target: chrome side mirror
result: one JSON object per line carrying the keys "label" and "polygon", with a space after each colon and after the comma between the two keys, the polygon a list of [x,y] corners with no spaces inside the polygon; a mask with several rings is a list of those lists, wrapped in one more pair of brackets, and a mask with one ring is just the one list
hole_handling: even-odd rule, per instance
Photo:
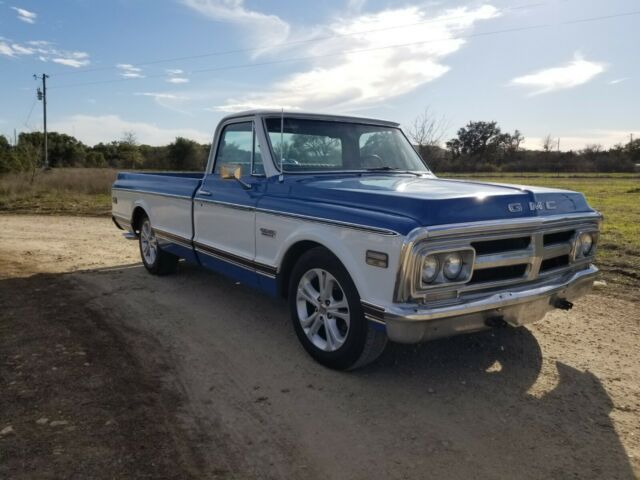
{"label": "chrome side mirror", "polygon": [[228,166],[222,165],[220,171],[220,175],[221,179],[226,180],[232,179],[236,181],[241,185],[243,189],[247,190],[251,189],[251,185],[241,180],[242,171],[242,167],[238,165],[232,165]]}

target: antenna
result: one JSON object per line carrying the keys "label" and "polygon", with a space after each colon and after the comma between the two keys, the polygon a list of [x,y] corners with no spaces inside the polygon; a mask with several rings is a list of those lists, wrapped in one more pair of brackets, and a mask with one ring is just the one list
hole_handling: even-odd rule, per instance
{"label": "antenna", "polygon": [[281,108],[281,129],[280,134],[281,132],[280,139],[280,173],[279,180],[281,183],[284,179],[283,161],[284,153],[284,108]]}

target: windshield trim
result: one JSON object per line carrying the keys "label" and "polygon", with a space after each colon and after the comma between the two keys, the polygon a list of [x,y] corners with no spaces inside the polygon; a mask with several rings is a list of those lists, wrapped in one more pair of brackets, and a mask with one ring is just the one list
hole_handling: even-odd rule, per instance
{"label": "windshield trim", "polygon": [[365,118],[360,122],[339,120],[330,118],[325,119],[315,118],[311,119],[286,113],[285,118],[291,118],[305,120],[316,120],[334,123],[344,123],[369,126],[392,129],[398,131],[408,143],[424,167],[425,171],[397,170],[380,170],[376,171],[364,169],[356,169],[344,170],[344,169],[312,171],[291,171],[281,168],[280,161],[276,154],[271,141],[267,124],[267,119],[280,119],[279,115],[270,115],[262,116],[261,120],[267,141],[273,164],[278,174],[298,175],[319,174],[325,173],[329,174],[344,173],[356,173],[387,174],[391,173],[400,174],[425,174],[434,175],[430,168],[411,142],[399,125],[383,125],[372,122],[367,122]]}

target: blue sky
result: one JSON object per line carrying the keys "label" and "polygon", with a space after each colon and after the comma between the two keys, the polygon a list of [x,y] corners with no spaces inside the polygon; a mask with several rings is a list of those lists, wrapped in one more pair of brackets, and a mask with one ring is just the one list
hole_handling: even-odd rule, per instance
{"label": "blue sky", "polygon": [[563,150],[595,142],[607,147],[640,135],[640,60],[640,18],[638,14],[584,22],[575,21],[640,11],[638,0],[399,1],[393,0],[331,0],[312,2],[296,0],[68,0],[64,1],[0,0],[0,134],[42,129],[41,103],[34,103],[36,86],[32,74],[49,73],[49,128],[74,135],[89,144],[120,139],[124,131],[133,131],[141,143],[163,144],[180,135],[207,142],[220,118],[229,112],[256,107],[290,108],[391,119],[407,125],[427,107],[436,115],[446,117],[450,136],[469,120],[496,120],[504,130],[518,129],[525,134],[527,147],[538,148],[544,135],[560,137]]}

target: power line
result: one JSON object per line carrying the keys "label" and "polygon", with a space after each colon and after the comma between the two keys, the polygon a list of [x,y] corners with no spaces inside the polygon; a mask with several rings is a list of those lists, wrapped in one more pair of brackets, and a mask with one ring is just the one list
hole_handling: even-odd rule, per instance
{"label": "power line", "polygon": [[23,121],[24,126],[32,130],[33,130],[28,124],[29,121],[33,112],[37,99],[38,101],[37,97],[35,97],[31,106],[28,114],[24,122]]}
{"label": "power line", "polygon": [[[415,26],[443,22],[442,17],[425,21],[366,30],[354,32],[316,37],[309,39],[286,42],[276,45],[278,48],[298,45],[302,45],[329,40],[349,37],[378,32],[401,29]],[[157,64],[199,59],[209,57],[230,55],[240,53],[259,52],[265,49],[258,47],[245,48],[213,52],[185,56],[157,59],[131,63],[136,66],[148,66]],[[72,75],[117,69],[117,66],[110,66],[81,69],[51,74],[56,77]],[[510,11],[541,7],[549,4],[549,2],[537,2],[513,7],[507,7],[502,11]],[[456,16],[446,17],[446,21],[467,18],[468,15],[460,15]]]}
{"label": "power line", "polygon": [[[472,38],[534,30],[575,23],[584,23],[636,15],[640,15],[640,11],[634,11],[611,15],[601,16],[556,23],[541,24],[490,31],[438,39],[432,39],[424,41],[390,45],[363,49],[346,50],[328,54],[303,56],[253,63],[248,63],[193,70],[186,72],[190,75],[266,66],[292,62],[333,57],[348,54],[353,54],[419,45],[447,41]],[[70,84],[48,87],[52,89],[59,89],[126,82],[136,80],[160,78],[167,77],[164,73],[135,78],[122,78]]]}

